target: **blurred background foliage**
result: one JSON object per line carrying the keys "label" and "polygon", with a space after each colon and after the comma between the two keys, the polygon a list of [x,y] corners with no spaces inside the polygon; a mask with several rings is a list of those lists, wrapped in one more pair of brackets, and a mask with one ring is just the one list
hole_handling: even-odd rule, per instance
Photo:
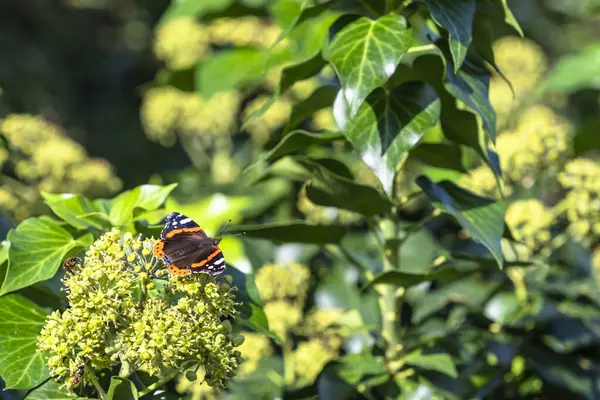
{"label": "blurred background foliage", "polygon": [[[180,183],[164,208],[187,214],[213,234],[228,217],[239,223],[266,223],[297,219],[349,228],[342,247],[351,250],[347,255],[335,247],[298,244],[275,245],[269,240],[225,237],[222,248],[229,261],[243,271],[254,271],[270,327],[280,340],[249,332],[240,350],[246,360],[224,398],[303,398],[316,394],[326,398],[354,397],[380,398],[389,369],[375,349],[382,339],[375,330],[381,321],[376,295],[363,289],[362,265],[372,266],[371,275],[380,271],[375,237],[366,233],[364,217],[356,212],[314,204],[306,195],[306,172],[297,162],[284,158],[275,163],[266,177],[246,167],[264,158],[286,132],[299,128],[312,132],[337,131],[331,107],[338,85],[333,71],[327,67],[278,96],[281,69],[310,57],[322,47],[336,13],[323,13],[278,40],[290,22],[289,2],[260,0],[218,1],[67,0],[55,1],[0,1],[0,211],[2,237],[21,220],[49,212],[42,193],[81,193],[91,198],[105,198],[144,183]],[[418,173],[451,180],[484,196],[510,198],[506,221],[518,243],[502,241],[508,265],[504,271],[480,267],[469,258],[483,257],[481,247],[474,245],[467,232],[446,219],[436,219],[404,243],[401,250],[403,272],[422,273],[449,262],[462,276],[407,286],[402,318],[409,348],[423,345],[430,356],[398,367],[393,377],[404,398],[560,398],[567,394],[594,400],[600,394],[600,293],[600,133],[600,1],[539,0],[509,2],[527,38],[506,34],[493,43],[494,58],[502,73],[492,76],[489,97],[497,113],[497,151],[504,174],[501,194],[491,169],[465,148],[454,169],[413,154],[394,184],[405,223],[418,221],[429,210],[413,183]],[[359,182],[379,188],[381,183],[340,138],[329,146],[310,148],[310,156],[342,160]],[[214,397],[207,386],[182,376],[175,389],[196,399]],[[427,131],[423,146],[443,144],[440,125]],[[460,374],[434,357],[442,350],[451,354]],[[244,120],[274,99],[263,115],[244,125]],[[531,260],[531,266],[511,265],[510,260]],[[448,248],[465,258],[448,258]]]}

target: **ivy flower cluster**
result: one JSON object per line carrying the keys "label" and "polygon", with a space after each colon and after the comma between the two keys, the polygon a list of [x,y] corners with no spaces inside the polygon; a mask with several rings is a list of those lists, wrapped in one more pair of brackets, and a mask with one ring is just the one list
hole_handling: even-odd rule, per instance
{"label": "ivy flower cluster", "polygon": [[7,147],[0,149],[0,164],[8,165],[14,172],[18,181],[0,175],[0,207],[11,212],[14,218],[20,220],[30,215],[39,199],[39,191],[52,192],[63,191],[65,187],[74,192],[82,193],[91,197],[97,197],[114,193],[120,189],[122,185],[113,168],[106,160],[98,158],[90,158],[82,146],[68,137],[62,128],[37,116],[25,114],[10,114],[0,122],[0,134],[5,138]]}
{"label": "ivy flower cluster", "polygon": [[533,250],[537,249],[546,244],[551,240],[551,233],[550,229],[553,222],[553,213],[543,203],[536,199],[530,199],[526,200],[520,200],[512,203],[507,211],[506,218],[507,223],[510,227],[516,239],[523,242],[529,249]]}
{"label": "ivy flower cluster", "polygon": [[569,162],[563,171],[558,175],[558,179],[563,188],[567,190],[567,194],[560,207],[566,211],[566,216],[569,223],[569,231],[577,239],[584,241],[593,241],[600,236],[600,205],[600,164],[593,160],[582,158],[578,158]]}
{"label": "ivy flower cluster", "polygon": [[[338,309],[319,309],[313,308],[303,315],[303,311],[309,286],[310,272],[306,266],[294,263],[287,265],[266,265],[259,269],[256,276],[256,284],[262,299],[265,303],[265,311],[271,329],[282,338],[286,347],[292,347],[291,353],[287,355],[292,362],[287,367],[293,368],[294,386],[299,387],[311,384],[326,364],[338,356],[344,339],[349,333],[349,327],[342,322],[343,311]],[[254,348],[250,350],[246,347],[242,347],[241,351],[245,360],[253,359],[252,368],[248,367],[248,372],[254,371],[260,358],[271,354],[271,348],[266,337],[260,339],[254,339]],[[300,340],[293,349],[290,333]]]}
{"label": "ivy flower cluster", "polygon": [[63,280],[69,305],[65,311],[56,311],[50,315],[38,338],[38,349],[48,355],[48,364],[52,375],[58,380],[66,380],[67,387],[73,385],[70,379],[80,367],[84,369],[82,380],[84,384],[94,383],[95,373],[120,365],[120,376],[127,376],[137,370],[160,376],[172,371],[195,365],[205,370],[205,383],[219,391],[234,375],[242,359],[240,352],[234,349],[243,342],[243,337],[232,331],[231,319],[237,316],[231,278],[226,276],[220,283],[213,278],[203,274],[167,281],[150,278],[162,265],[152,254],[154,239],[135,238],[129,233],[122,234],[115,229],[101,237],[88,249],[82,266],[66,274]]}

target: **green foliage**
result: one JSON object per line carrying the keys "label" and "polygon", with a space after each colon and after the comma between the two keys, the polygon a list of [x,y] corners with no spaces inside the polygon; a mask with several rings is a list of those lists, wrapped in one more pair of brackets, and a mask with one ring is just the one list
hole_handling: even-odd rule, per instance
{"label": "green foliage", "polygon": [[[571,397],[596,398],[600,362],[593,350],[600,342],[600,223],[600,173],[593,134],[598,125],[598,103],[595,44],[558,59],[547,75],[544,50],[512,34],[524,34],[506,0],[330,0],[186,0],[172,2],[156,25],[153,50],[160,63],[154,80],[142,88],[141,120],[148,138],[162,146],[167,162],[147,184],[126,190],[109,199],[41,191],[46,208],[13,228],[0,250],[0,319],[0,374],[6,386],[32,399],[89,398],[120,399],[155,398],[215,399],[294,398],[486,398]],[[178,211],[197,221],[210,237],[220,233],[228,271],[221,277],[172,277],[150,252],[170,211]],[[71,255],[83,258],[75,269],[63,272],[59,266]],[[19,160],[19,155],[1,141],[0,160]],[[553,12],[573,16],[573,9],[553,3]],[[15,201],[2,185],[0,203]],[[30,184],[36,195],[44,188]]]}

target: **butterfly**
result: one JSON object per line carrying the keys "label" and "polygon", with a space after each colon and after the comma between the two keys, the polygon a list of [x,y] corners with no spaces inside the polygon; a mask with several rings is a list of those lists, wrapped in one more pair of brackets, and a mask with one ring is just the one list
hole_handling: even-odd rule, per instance
{"label": "butterfly", "polygon": [[195,273],[204,273],[214,276],[221,274],[226,268],[224,255],[218,246],[222,238],[210,238],[199,225],[190,218],[177,212],[172,212],[167,216],[164,227],[161,233],[161,239],[154,244],[153,252],[156,257],[163,260],[168,267],[168,271],[171,275],[185,276]]}

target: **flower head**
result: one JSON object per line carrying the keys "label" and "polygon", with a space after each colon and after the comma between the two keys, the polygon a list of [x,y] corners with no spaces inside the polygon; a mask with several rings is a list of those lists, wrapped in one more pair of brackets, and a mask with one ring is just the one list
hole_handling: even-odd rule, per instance
{"label": "flower head", "polygon": [[511,204],[507,211],[506,220],[517,240],[521,240],[531,249],[536,249],[545,244],[551,239],[551,235],[550,228],[553,222],[553,216],[551,211],[542,203],[539,200],[533,199],[517,201]]}
{"label": "flower head", "polygon": [[190,68],[209,53],[210,47],[210,38],[208,29],[189,17],[181,17],[171,21],[166,24],[159,27],[157,31],[154,46],[154,52],[157,58],[165,62],[170,69],[178,70]]}
{"label": "flower head", "polygon": [[[70,307],[63,312],[56,311],[49,317],[38,338],[38,348],[49,355],[48,363],[53,377],[62,378],[72,375],[73,368],[82,366],[98,371],[118,365],[131,371],[144,371],[151,375],[159,375],[171,369],[179,369],[191,364],[197,364],[206,371],[205,382],[214,388],[221,388],[235,373],[242,357],[233,348],[244,340],[233,332],[229,319],[237,316],[232,288],[226,278],[220,283],[210,276],[201,274],[164,282],[165,291],[157,291],[149,274],[162,265],[151,253],[155,240],[135,238],[130,234],[121,235],[117,229],[103,235],[88,249],[83,266],[75,272],[67,274],[63,280]],[[82,380],[87,383],[85,372]]]}

